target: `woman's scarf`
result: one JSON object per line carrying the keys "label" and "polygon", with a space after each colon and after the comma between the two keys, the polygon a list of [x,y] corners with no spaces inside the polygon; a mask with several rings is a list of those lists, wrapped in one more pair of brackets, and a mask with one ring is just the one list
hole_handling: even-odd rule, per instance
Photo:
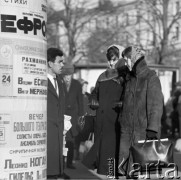
{"label": "woman's scarf", "polygon": [[132,46],[131,57],[132,64],[133,62],[135,64],[139,58],[140,59],[143,55],[144,57],[143,51],[142,53],[141,49],[136,46]]}
{"label": "woman's scarf", "polygon": [[119,52],[119,59],[123,58],[122,57],[122,53],[125,48],[122,46],[114,44],[112,44],[112,45],[108,47],[107,52],[108,50],[108,49],[114,46],[114,47],[118,48]]}

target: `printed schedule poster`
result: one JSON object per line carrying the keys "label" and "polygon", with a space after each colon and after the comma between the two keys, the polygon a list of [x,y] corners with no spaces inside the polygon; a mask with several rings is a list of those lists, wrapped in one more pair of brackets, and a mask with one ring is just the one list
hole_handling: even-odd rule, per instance
{"label": "printed schedule poster", "polygon": [[5,113],[0,113],[0,139],[1,155],[0,153],[1,159],[0,168],[1,170],[0,179],[13,180],[26,180],[30,179],[31,180],[46,179],[46,140],[47,134],[46,136],[47,125],[45,120],[46,118],[46,112],[39,112],[35,111],[33,112],[12,112],[11,114]]}
{"label": "printed schedule poster", "polygon": [[47,97],[47,45],[45,31],[46,33],[47,9],[47,0],[0,0],[0,105],[0,180],[46,180],[47,162]]}
{"label": "printed schedule poster", "polygon": [[6,38],[0,38],[0,60],[1,58],[0,65],[0,97],[25,97],[46,98],[47,92],[47,72],[46,49],[46,43],[37,42],[32,40],[26,40],[22,39],[17,41],[15,38],[10,40]]}

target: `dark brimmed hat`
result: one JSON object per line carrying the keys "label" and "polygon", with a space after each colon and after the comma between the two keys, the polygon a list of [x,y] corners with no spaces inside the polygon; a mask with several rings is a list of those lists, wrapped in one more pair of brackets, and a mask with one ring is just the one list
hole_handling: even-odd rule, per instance
{"label": "dark brimmed hat", "polygon": [[65,75],[70,75],[74,73],[74,66],[71,64],[65,64],[62,70],[62,73],[60,74]]}

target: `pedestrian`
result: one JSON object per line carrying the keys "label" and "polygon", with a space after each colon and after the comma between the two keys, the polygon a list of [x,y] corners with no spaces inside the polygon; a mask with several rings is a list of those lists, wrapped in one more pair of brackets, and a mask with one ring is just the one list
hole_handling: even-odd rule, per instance
{"label": "pedestrian", "polygon": [[120,127],[120,139],[119,162],[119,172],[121,175],[125,175],[129,178],[128,174],[132,164],[129,158],[129,149],[131,145],[138,142],[138,140],[153,139],[158,138],[160,135],[161,124],[161,120],[163,109],[163,94],[162,94],[160,81],[158,77],[154,71],[149,69],[146,63],[146,60],[144,54],[138,47],[134,46],[129,46],[124,50],[122,54],[128,67],[130,71],[126,78],[127,79],[124,93],[123,108],[122,112],[119,117]]}
{"label": "pedestrian", "polygon": [[172,120],[172,128],[173,138],[176,139],[181,136],[180,135],[181,129],[180,131],[181,126],[180,121],[181,123],[181,81],[180,81],[176,83],[175,91],[174,91],[173,95],[172,99],[173,98],[172,104],[173,108],[173,110],[170,115],[170,116]]}
{"label": "pedestrian", "polygon": [[[76,148],[76,160],[82,160],[83,156],[85,156],[86,153],[84,152],[82,152],[81,148],[84,148],[85,141],[89,139],[90,133],[93,133],[94,129],[95,113],[95,111],[90,108],[89,105],[89,100],[91,95],[87,91],[88,82],[83,79],[81,79],[79,80],[82,86],[83,105],[83,115],[81,119],[79,119],[80,128],[80,132],[79,132],[78,136],[76,136],[75,140],[77,145]],[[81,143],[81,147],[80,145]],[[79,151],[80,149],[80,153]]]}
{"label": "pedestrian", "polygon": [[[126,69],[125,62],[122,60],[120,60],[123,48],[122,46],[116,45],[111,45],[107,50],[107,57],[109,68],[104,72],[100,75],[96,83],[96,85],[91,95],[92,100],[90,108],[96,109],[96,114],[95,125],[94,130],[95,140],[94,144],[83,161],[84,165],[91,169],[97,169],[97,173],[104,175],[107,175],[109,171],[109,167],[108,162],[111,157],[115,162],[117,164],[119,148],[119,126],[118,122],[119,112],[119,108],[121,96],[123,90],[123,86],[124,80],[123,75]],[[121,76],[118,75],[116,68],[123,67]],[[115,66],[118,65],[120,66]]]}
{"label": "pedestrian", "polygon": [[86,115],[91,115],[95,114],[95,111],[94,111],[88,106],[90,97],[90,93],[87,92],[87,90],[88,82],[86,80],[82,79],[79,80],[82,86],[82,90],[83,100],[83,113],[84,115],[88,114]]}
{"label": "pedestrian", "polygon": [[62,79],[58,76],[62,71],[62,69],[64,65],[64,56],[63,52],[59,49],[55,48],[49,48],[47,51],[48,72],[47,77],[48,75],[48,84],[47,105],[47,178],[50,179],[56,179],[61,176],[63,175],[63,139],[64,119],[64,101],[65,97],[63,88]]}
{"label": "pedestrian", "polygon": [[67,132],[66,137],[66,147],[68,148],[67,161],[67,168],[75,169],[75,166],[73,165],[74,155],[75,141],[75,137],[78,135],[79,131],[78,122],[79,118],[83,115],[83,104],[82,93],[82,89],[81,85],[79,81],[73,78],[74,68],[74,66],[70,64],[65,64],[65,65],[62,71],[62,74],[64,82],[65,100],[65,114],[71,116],[71,121],[72,125],[71,129]]}

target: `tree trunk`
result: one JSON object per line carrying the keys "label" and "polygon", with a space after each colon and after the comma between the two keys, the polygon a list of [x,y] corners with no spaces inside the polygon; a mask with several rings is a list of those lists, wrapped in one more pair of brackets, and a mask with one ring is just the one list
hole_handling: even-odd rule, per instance
{"label": "tree trunk", "polygon": [[163,26],[163,39],[161,43],[161,57],[159,59],[159,64],[162,64],[166,56],[168,48],[168,8],[169,0],[162,0],[163,6],[162,5],[163,11],[163,22],[162,20]]}

